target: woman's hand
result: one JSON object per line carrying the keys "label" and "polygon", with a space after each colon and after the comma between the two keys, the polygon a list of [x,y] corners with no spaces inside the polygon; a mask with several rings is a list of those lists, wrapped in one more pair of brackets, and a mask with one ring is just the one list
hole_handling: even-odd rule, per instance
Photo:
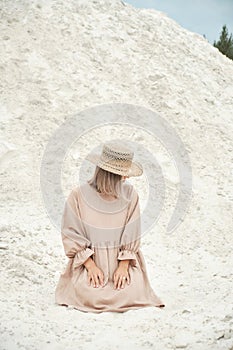
{"label": "woman's hand", "polygon": [[90,256],[83,264],[87,270],[88,278],[88,285],[90,286],[92,281],[93,288],[98,287],[99,287],[99,285],[103,286],[104,284],[104,275],[101,269],[98,268],[94,261]]}
{"label": "woman's hand", "polygon": [[92,285],[95,289],[96,286],[98,289],[99,285],[103,286],[104,284],[104,275],[101,269],[96,266],[97,265],[93,265],[87,269],[88,279],[88,285],[90,286],[92,281]]}
{"label": "woman's hand", "polygon": [[125,287],[126,280],[128,285],[130,284],[130,279],[128,271],[128,264],[120,263],[118,267],[114,273],[113,277],[114,285],[114,289],[118,289],[123,288]]}

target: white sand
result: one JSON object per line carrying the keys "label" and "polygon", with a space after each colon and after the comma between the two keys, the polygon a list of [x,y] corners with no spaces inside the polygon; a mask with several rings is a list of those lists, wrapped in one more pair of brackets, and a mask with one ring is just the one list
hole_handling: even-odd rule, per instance
{"label": "white sand", "polygon": [[[13,1],[1,0],[1,81],[1,135],[0,154],[2,192],[1,209],[1,349],[94,349],[171,349],[180,348],[204,350],[229,349],[233,348],[232,271],[232,170],[233,63],[214,48],[201,36],[185,30],[163,13],[152,10],[136,9],[119,1]],[[172,179],[167,191],[166,203],[160,220],[143,239],[142,250],[145,257],[152,286],[166,304],[166,309],[146,308],[121,314],[112,313],[88,314],[54,305],[54,290],[60,273],[67,262],[59,235],[46,213],[40,190],[40,164],[47,142],[58,126],[73,113],[100,104],[122,102],[141,105],[157,112],[173,126],[182,139],[189,153],[193,174],[193,195],[192,202],[184,221],[172,235],[166,235],[165,230],[173,208],[177,185]],[[82,138],[78,146],[81,155],[89,148],[109,137],[102,129],[94,131],[94,138]],[[158,147],[154,139],[146,138],[139,129],[135,134],[156,154]],[[66,195],[73,181],[74,165],[63,174]],[[168,179],[173,168],[165,162],[166,154],[161,147],[161,166]],[[146,181],[134,180],[142,199],[146,189]]]}

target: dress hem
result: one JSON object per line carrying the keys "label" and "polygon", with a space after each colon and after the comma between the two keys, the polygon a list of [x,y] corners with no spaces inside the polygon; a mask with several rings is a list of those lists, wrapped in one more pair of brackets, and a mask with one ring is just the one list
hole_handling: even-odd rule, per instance
{"label": "dress hem", "polygon": [[121,313],[126,312],[130,310],[135,310],[150,307],[158,307],[159,309],[163,309],[165,306],[165,304],[161,304],[155,305],[155,304],[139,306],[134,306],[123,308],[117,309],[111,308],[113,309],[109,309],[97,310],[99,309],[93,310],[88,310],[81,307],[69,304],[55,302],[55,305],[59,306],[63,306],[67,307],[71,306],[74,309],[78,309],[76,310],[81,311],[87,313],[95,313],[110,312],[114,312]]}

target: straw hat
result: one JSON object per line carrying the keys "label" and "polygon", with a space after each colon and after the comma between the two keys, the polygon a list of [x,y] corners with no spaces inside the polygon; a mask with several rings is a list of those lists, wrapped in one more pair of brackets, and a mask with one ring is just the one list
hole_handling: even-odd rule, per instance
{"label": "straw hat", "polygon": [[95,153],[91,153],[87,155],[86,159],[103,169],[113,173],[118,174],[124,176],[138,176],[142,175],[143,171],[143,167],[140,163],[136,161],[132,161],[134,156],[134,152],[119,143],[113,142],[109,143],[105,143],[103,146],[101,155]]}

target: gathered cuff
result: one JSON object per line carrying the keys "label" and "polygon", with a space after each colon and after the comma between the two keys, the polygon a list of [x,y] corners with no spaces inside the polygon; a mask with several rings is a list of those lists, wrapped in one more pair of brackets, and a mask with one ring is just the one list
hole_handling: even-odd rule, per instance
{"label": "gathered cuff", "polygon": [[88,258],[94,254],[95,254],[94,250],[91,249],[87,247],[79,251],[75,254],[73,264],[73,268],[76,268],[82,265]]}
{"label": "gathered cuff", "polygon": [[135,266],[136,268],[137,264],[136,252],[132,250],[131,250],[124,249],[120,251],[117,258],[119,260],[130,260],[130,262],[131,266]]}

